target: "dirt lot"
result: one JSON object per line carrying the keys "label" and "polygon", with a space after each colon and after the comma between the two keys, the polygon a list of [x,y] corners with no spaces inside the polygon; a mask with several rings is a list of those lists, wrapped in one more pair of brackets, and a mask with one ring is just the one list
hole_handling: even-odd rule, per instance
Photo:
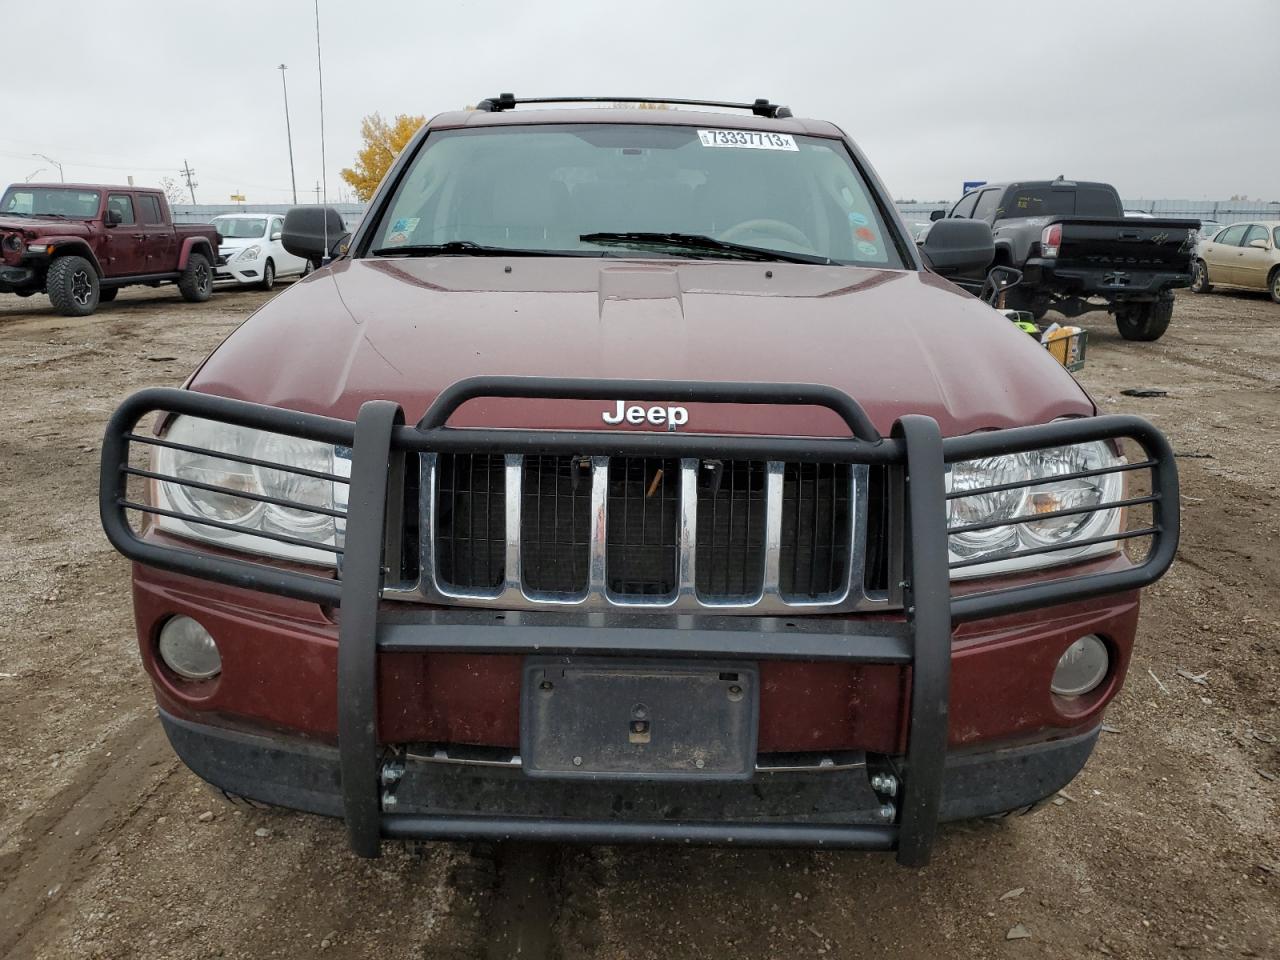
{"label": "dirt lot", "polygon": [[[1277,467],[1280,463],[1280,306],[1246,293],[1180,298],[1170,333],[1157,344],[1124,344],[1104,316],[1091,322],[1090,364],[1081,377],[1104,410],[1141,412],[1167,431],[1182,458],[1184,537],[1179,562],[1147,596],[1135,662],[1093,761],[1054,806],[1016,822],[966,824],[945,830],[930,868],[912,873],[877,855],[653,848],[567,849],[431,845],[361,862],[347,852],[340,823],[233,808],[214,798],[173,756],[161,733],[134,647],[125,562],[111,551],[97,526],[96,454],[103,422],[120,399],[141,386],[175,384],[267,295],[220,292],[209,305],[187,305],[165,290],[125,293],[89,320],[58,318],[44,299],[0,298],[0,647],[0,956],[58,958],[333,957],[749,957],[1060,958],[1280,957],[1280,578]],[[1120,394],[1131,387],[1166,388],[1168,397],[1136,400]]]}

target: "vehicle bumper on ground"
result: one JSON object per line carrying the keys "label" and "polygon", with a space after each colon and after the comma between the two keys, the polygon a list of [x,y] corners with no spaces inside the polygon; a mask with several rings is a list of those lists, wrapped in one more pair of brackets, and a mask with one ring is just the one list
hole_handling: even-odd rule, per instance
{"label": "vehicle bumper on ground", "polygon": [[[368,401],[354,423],[184,391],[152,389],[133,396],[114,414],[104,439],[100,504],[104,528],[113,545],[139,564],[134,587],[140,639],[174,745],[196,771],[232,791],[344,815],[353,850],[374,857],[383,837],[494,837],[823,845],[895,850],[904,864],[926,863],[939,819],[996,812],[1041,800],[1071,778],[1088,755],[1103,708],[1122,682],[1137,616],[1136,590],[1158,578],[1172,561],[1177,543],[1177,480],[1172,451],[1161,434],[1140,417],[1096,417],[943,439],[932,419],[907,415],[883,438],[847,394],[813,385],[476,378],[444,390],[418,426],[403,426],[396,404]],[[733,617],[678,613],[535,613],[382,602],[392,452],[416,455],[442,450],[512,450],[619,457],[659,449],[666,457],[823,458],[889,466],[903,475],[903,608],[895,615]],[[160,442],[134,432],[139,420],[154,411],[201,416],[353,448],[345,545],[337,579],[189,547],[131,528],[128,511],[156,512],[128,497],[130,445]],[[503,790],[430,761],[462,744],[516,746],[527,763],[530,663],[564,663],[726,664],[759,681],[749,765],[733,781],[694,774],[657,784],[648,772],[582,776],[506,767],[507,794],[540,800],[512,811]],[[1151,523],[1102,538],[1148,538],[1146,559],[1132,564],[1122,558],[997,583],[951,584],[947,547],[945,464],[984,456],[1114,438],[1130,438],[1144,455],[1108,471],[1147,471],[1152,493],[1108,506],[1150,505]],[[841,439],[520,431],[446,427],[450,413],[481,396],[805,403],[839,412],[853,436]],[[812,764],[778,756],[828,753],[795,776],[835,773],[851,782],[835,807],[846,815],[814,822],[800,809],[748,810],[739,801],[781,774],[760,769]],[[184,686],[154,662],[156,634],[167,617],[185,610],[225,644],[222,675]],[[1066,646],[1085,632],[1099,634],[1112,649],[1110,675],[1079,703],[1046,692],[1053,665]],[[647,807],[649,815],[623,823],[583,807],[555,805],[579,793]],[[663,797],[684,790],[707,819],[688,819]],[[822,743],[811,743],[815,716],[834,705]],[[278,760],[287,777],[249,773]],[[474,793],[466,814],[450,796]],[[472,724],[468,701],[488,715]],[[200,580],[220,585],[202,599]],[[855,814],[872,807],[878,821]]]}
{"label": "vehicle bumper on ground", "polygon": [[1150,300],[1169,290],[1188,287],[1192,280],[1191,272],[1152,272],[1127,270],[1122,267],[1084,268],[1059,264],[1056,259],[1029,258],[1024,265],[1024,283],[1029,287],[1046,288],[1055,293],[1076,297],[1100,297],[1110,300]]}

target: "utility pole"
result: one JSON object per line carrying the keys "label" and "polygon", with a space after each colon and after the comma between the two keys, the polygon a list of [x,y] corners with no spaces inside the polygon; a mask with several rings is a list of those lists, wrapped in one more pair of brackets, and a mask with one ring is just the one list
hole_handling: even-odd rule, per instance
{"label": "utility pole", "polygon": [[196,204],[194,188],[198,183],[193,179],[195,171],[190,168],[188,161],[184,160],[184,167],[180,172],[184,177],[188,186],[192,202],[192,206]]}
{"label": "utility pole", "polygon": [[50,157],[43,154],[35,153],[31,155],[36,158],[44,160],[52,164],[59,169],[60,182],[65,183],[65,177],[63,173],[63,168],[62,164]]}
{"label": "utility pole", "polygon": [[277,68],[281,71],[286,121],[286,130],[287,134],[293,198],[293,203],[297,206],[297,193],[293,154],[292,149],[291,130],[285,73],[287,66],[283,63]]}

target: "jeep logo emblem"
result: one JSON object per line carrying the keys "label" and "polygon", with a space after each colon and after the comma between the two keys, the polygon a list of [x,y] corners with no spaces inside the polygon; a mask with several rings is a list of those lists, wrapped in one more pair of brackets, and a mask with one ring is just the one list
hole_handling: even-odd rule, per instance
{"label": "jeep logo emblem", "polygon": [[688,410],[682,406],[665,406],[657,405],[646,407],[638,405],[627,405],[623,400],[618,400],[614,411],[602,411],[602,419],[606,424],[615,425],[625,422],[637,425],[645,423],[657,426],[667,425],[670,430],[685,424],[690,420]]}

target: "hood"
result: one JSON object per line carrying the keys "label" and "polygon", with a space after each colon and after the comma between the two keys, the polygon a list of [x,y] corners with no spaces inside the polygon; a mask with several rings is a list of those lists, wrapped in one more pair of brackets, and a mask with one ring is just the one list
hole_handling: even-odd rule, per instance
{"label": "hood", "polygon": [[[815,383],[836,387],[856,399],[884,435],[905,413],[932,415],[947,436],[1094,413],[1094,406],[1073,378],[1030,337],[980,301],[931,274],[908,271],[729,261],[635,261],[588,258],[441,258],[346,260],[299,283],[263,307],[224,342],[190,381],[191,389],[353,420],[361,402],[388,398],[401,404],[408,422],[416,422],[441,390],[462,378],[483,375]],[[832,412],[804,407],[690,404],[687,431],[842,436],[850,432]],[[613,402],[477,400],[461,407],[451,424],[598,430]],[[624,424],[612,429],[664,429]]]}
{"label": "hood", "polygon": [[219,250],[236,250],[243,249],[255,244],[262,244],[266,242],[263,237],[251,238],[232,238],[220,237],[219,244]]}
{"label": "hood", "polygon": [[86,221],[39,216],[33,217],[0,215],[0,230],[41,234],[77,235],[88,233]]}

